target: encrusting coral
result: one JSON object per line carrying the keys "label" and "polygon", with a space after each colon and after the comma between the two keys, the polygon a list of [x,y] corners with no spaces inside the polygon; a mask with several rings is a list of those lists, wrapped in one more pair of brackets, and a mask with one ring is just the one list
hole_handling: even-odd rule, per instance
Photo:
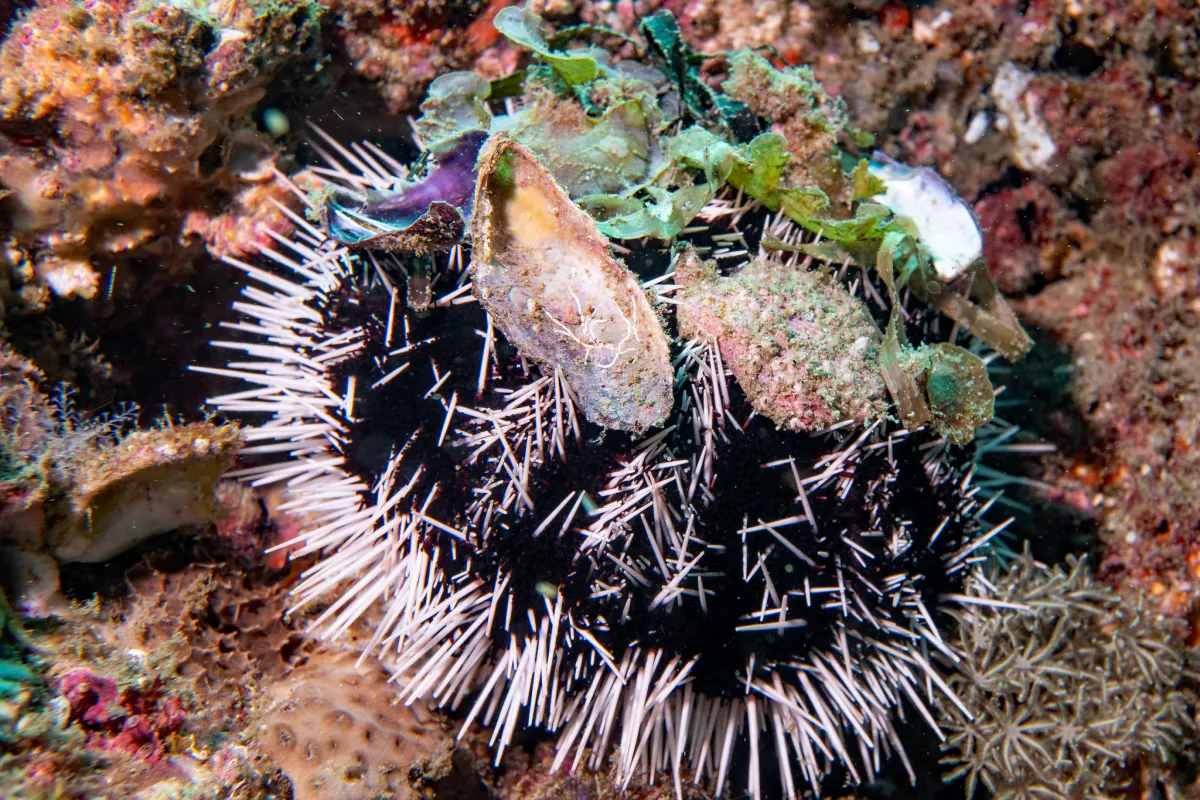
{"label": "encrusting coral", "polygon": [[452,757],[456,747],[453,737],[443,732],[441,722],[420,703],[405,705],[389,680],[389,673],[373,660],[356,665],[357,655],[336,652],[314,654],[308,664],[272,689],[268,707],[261,716],[256,741],[292,781],[294,800],[370,800],[382,796],[404,800],[413,800],[424,795],[423,789],[447,777],[454,768]]}
{"label": "encrusting coral", "polygon": [[215,0],[209,3],[136,4],[121,0],[101,0],[82,6],[66,0],[47,0],[20,18],[0,50],[0,185],[9,196],[1,201],[12,214],[11,239],[0,254],[0,305],[25,310],[42,308],[51,297],[138,296],[187,272],[206,247],[214,255],[246,253],[265,240],[263,230],[288,231],[288,224],[269,199],[288,195],[273,171],[278,149],[271,136],[256,129],[249,113],[264,96],[267,84],[284,66],[315,58],[319,7],[308,0]]}
{"label": "encrusting coral", "polygon": [[1164,757],[1195,735],[1188,709],[1197,699],[1180,685],[1189,672],[1175,625],[1141,604],[1125,603],[1115,591],[1096,581],[1084,559],[1068,558],[1065,565],[1049,567],[1037,563],[1027,551],[993,587],[980,588],[975,602],[953,611],[959,630],[949,643],[963,658],[948,681],[973,716],[970,720],[946,702],[940,704],[948,734],[945,762],[958,765],[946,780],[965,776],[968,798],[981,783],[998,798],[1106,798],[1119,788],[1119,770],[1140,756]]}
{"label": "encrusting coral", "polygon": [[[248,746],[248,732],[267,687],[304,661],[309,651],[293,626],[284,620],[286,574],[230,564],[220,538],[179,539],[144,558],[128,572],[85,578],[104,587],[86,603],[60,604],[51,617],[30,620],[21,644],[39,675],[40,686],[0,708],[11,712],[10,728],[0,723],[0,796],[34,800],[54,798],[186,797],[207,800],[279,797],[285,781],[267,758]],[[83,572],[76,571],[69,590],[76,597]],[[194,564],[206,555],[224,564]],[[10,656],[0,639],[0,658]]]}

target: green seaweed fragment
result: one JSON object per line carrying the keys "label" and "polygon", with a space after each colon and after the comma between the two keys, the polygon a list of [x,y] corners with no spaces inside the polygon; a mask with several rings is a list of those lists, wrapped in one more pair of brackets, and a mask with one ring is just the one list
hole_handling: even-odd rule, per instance
{"label": "green seaweed fragment", "polygon": [[887,289],[891,306],[890,317],[880,354],[880,363],[886,383],[898,408],[901,422],[910,430],[928,423],[957,446],[973,441],[977,428],[991,421],[994,411],[994,391],[984,363],[978,356],[954,344],[942,343],[915,348],[908,347],[893,269],[894,255],[912,247],[911,238],[895,230],[885,234],[875,266]]}
{"label": "green seaweed fragment", "polygon": [[[918,299],[932,306],[1010,361],[1020,360],[1034,344],[1004,299],[982,263],[976,264],[969,272],[965,294],[939,278],[911,220],[894,214],[884,206],[868,202],[858,202],[853,218],[838,219],[821,216],[825,206],[812,188],[803,193],[784,190],[782,209],[792,220],[826,240],[813,245],[801,245],[795,248],[812,256],[835,261],[848,255],[868,266],[874,264],[882,278],[885,259],[889,273],[894,269],[896,287],[908,288]],[[767,239],[763,245],[780,249],[781,244]]]}
{"label": "green seaweed fragment", "polygon": [[904,354],[905,360],[904,368],[924,389],[933,427],[954,444],[963,445],[974,439],[976,429],[992,420],[994,412],[994,390],[982,360],[963,348],[943,342],[907,350]]}
{"label": "green seaweed fragment", "polygon": [[509,117],[497,117],[492,132],[506,131],[536,154],[540,162],[550,170],[572,198],[596,194],[620,193],[642,184],[648,172],[654,145],[647,111],[640,98],[624,100],[606,109],[598,118],[587,115],[573,100],[560,98],[546,91],[526,108]]}
{"label": "green seaweed fragment", "polygon": [[585,83],[594,79],[599,73],[599,65],[591,55],[576,55],[552,49],[544,37],[541,29],[542,21],[539,16],[522,8],[510,6],[501,10],[494,19],[495,28],[502,34],[517,44],[535,52],[568,84],[573,85]]}
{"label": "green seaweed fragment", "polygon": [[869,172],[869,161],[865,159],[860,159],[852,171],[851,176],[853,191],[853,198],[855,202],[868,199],[885,192],[886,188],[883,180]]}
{"label": "green seaweed fragment", "polygon": [[597,227],[607,237],[617,239],[634,239],[648,237],[670,240],[677,236],[712,198],[714,193],[709,183],[670,191],[654,186],[647,186],[644,191],[650,196],[645,200],[614,195],[594,195],[580,199],[578,203],[597,220]]}

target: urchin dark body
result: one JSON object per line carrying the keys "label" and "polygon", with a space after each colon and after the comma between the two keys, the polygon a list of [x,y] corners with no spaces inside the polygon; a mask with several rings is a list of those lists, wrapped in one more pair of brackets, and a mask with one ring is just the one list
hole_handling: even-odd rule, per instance
{"label": "urchin dark body", "polygon": [[[779,593],[796,592],[807,625],[734,635],[739,620],[761,610],[762,578],[741,579],[742,530],[762,522],[805,514],[791,469],[764,466],[792,458],[803,470],[863,433],[854,426],[819,438],[783,430],[752,412],[737,386],[730,385],[734,418],[748,421],[743,432],[726,422],[727,442],[720,447],[713,497],[702,502],[699,535],[729,564],[706,588],[722,600],[705,610],[694,599],[671,610],[649,610],[654,592],[632,581],[619,597],[590,601],[589,586],[598,578],[619,582],[621,570],[581,557],[575,536],[550,533],[533,535],[542,518],[528,514],[508,521],[504,530],[473,555],[473,570],[481,575],[500,569],[514,572],[510,588],[523,607],[535,601],[539,584],[551,583],[566,595],[568,608],[618,621],[627,598],[633,597],[627,621],[597,638],[617,652],[634,639],[698,660],[693,673],[712,695],[738,691],[732,677],[753,653],[765,662],[785,661],[796,652],[830,647],[835,623],[844,616],[839,602],[804,602],[805,578],[811,587],[836,585],[836,563],[878,587],[893,573],[918,576],[919,595],[929,609],[938,606],[938,595],[958,590],[962,579],[946,574],[944,557],[974,540],[979,526],[962,508],[961,471],[943,454],[927,469],[929,435],[901,435],[888,447],[860,451],[850,459],[855,480],[843,497],[835,484],[805,495],[819,530],[803,523],[794,543],[812,563],[794,554],[763,529],[748,534],[747,553],[752,567],[760,556]],[[474,306],[412,319],[410,338],[430,341],[423,354],[442,371],[454,372],[435,397],[421,398],[431,381],[429,367],[415,358],[416,368],[361,397],[345,454],[363,475],[379,475],[394,447],[420,430],[411,447],[413,463],[425,466],[426,479],[445,488],[429,508],[430,515],[465,528],[464,499],[487,467],[464,465],[462,449],[435,444],[446,411],[441,396],[473,397],[480,340],[475,331],[486,328],[485,316]],[[599,491],[605,477],[636,447],[638,438],[579,421],[583,442],[563,461],[544,466],[527,484],[535,508],[550,510],[572,490]],[[364,349],[332,370],[335,375],[372,376],[388,349],[384,343],[386,296],[380,291],[375,308],[359,294],[361,321],[370,332]],[[513,349],[501,343],[496,361],[503,374],[492,378],[491,385],[517,386],[528,380]],[[656,557],[647,541],[633,536],[622,551],[638,562],[650,563]],[[902,552],[880,559],[892,531],[911,530]],[[668,439],[674,451],[685,455],[694,444],[678,431]],[[720,658],[707,653],[713,639],[732,644],[721,648]],[[331,315],[343,325],[355,317],[352,310]],[[453,574],[462,566],[449,558],[442,567]],[[959,453],[959,468],[971,466]],[[862,584],[850,591],[871,593]],[[521,620],[512,633],[525,633]],[[479,406],[497,401],[494,393]]]}

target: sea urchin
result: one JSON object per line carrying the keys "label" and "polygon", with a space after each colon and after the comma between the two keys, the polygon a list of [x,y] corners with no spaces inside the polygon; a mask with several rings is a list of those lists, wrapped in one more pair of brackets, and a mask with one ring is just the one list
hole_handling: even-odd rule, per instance
{"label": "sea urchin", "polygon": [[[371,610],[377,625],[367,650],[394,670],[402,697],[460,711],[464,726],[487,724],[499,759],[521,729],[538,728],[558,734],[556,767],[616,759],[620,778],[669,776],[720,792],[739,784],[756,798],[764,795],[762,760],[772,758],[789,799],[840,764],[854,781],[871,780],[889,752],[908,764],[894,721],[910,708],[939,730],[929,710],[934,692],[956,702],[931,658],[955,659],[938,631],[938,604],[957,598],[965,573],[1000,527],[984,533],[979,519],[989,506],[972,485],[972,462],[929,431],[906,432],[869,408],[815,432],[784,430],[755,412],[727,366],[723,342],[705,337],[671,344],[673,409],[665,423],[647,433],[606,430],[584,419],[578,388],[558,366],[523,357],[470,293],[473,273],[459,248],[441,265],[427,259],[422,276],[433,292],[426,310],[412,311],[398,287],[404,263],[366,249],[352,251],[300,216],[289,212],[297,233],[262,251],[262,265],[227,259],[249,277],[228,338],[213,344],[245,355],[222,368],[196,367],[241,384],[210,402],[223,413],[266,420],[247,430],[242,480],[286,489],[284,510],[304,521],[291,558],[315,557],[297,590],[298,606],[327,603],[315,626],[335,638]],[[395,180],[376,148],[330,144],[342,157],[325,167],[324,175],[350,190],[388,186]],[[747,241],[732,223],[756,207],[723,196],[707,206],[699,234],[728,254]],[[832,267],[821,286],[866,310],[856,292],[881,294],[868,272]],[[673,271],[644,283],[668,331],[675,328]],[[759,252],[756,269],[825,269],[805,255]],[[756,212],[774,240],[797,243],[802,231],[782,217]]]}

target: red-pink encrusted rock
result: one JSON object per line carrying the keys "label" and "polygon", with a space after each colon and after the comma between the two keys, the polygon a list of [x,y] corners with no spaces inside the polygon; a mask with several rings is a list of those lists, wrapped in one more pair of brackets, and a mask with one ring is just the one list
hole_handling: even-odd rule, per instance
{"label": "red-pink encrusted rock", "polygon": [[678,313],[680,336],[686,339],[717,339],[722,354],[756,411],[790,430],[817,430],[848,420],[862,422],[885,415],[887,408],[885,386],[876,361],[881,337],[865,308],[832,277],[816,270],[758,257],[727,278],[719,276],[715,262],[702,262],[693,250],[682,253],[675,274],[680,287]]}

